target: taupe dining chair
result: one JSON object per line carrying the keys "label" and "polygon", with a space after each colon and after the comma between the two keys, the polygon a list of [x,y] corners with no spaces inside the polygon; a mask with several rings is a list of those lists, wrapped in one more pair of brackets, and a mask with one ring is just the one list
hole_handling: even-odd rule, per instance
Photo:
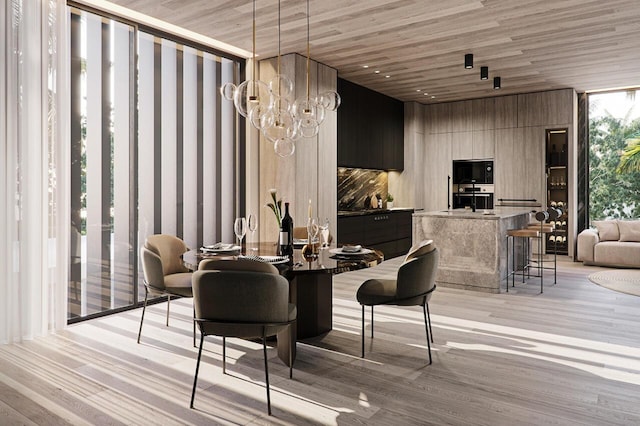
{"label": "taupe dining chair", "polygon": [[[141,250],[141,257],[144,277],[145,297],[137,341],[139,344],[149,293],[153,296],[167,296],[167,304],[166,325],[169,326],[170,301],[172,296],[179,297],[193,297],[192,288],[192,274],[183,264],[181,255],[189,249],[180,238],[171,235],[161,234],[148,236]],[[195,347],[195,324],[194,320],[193,331],[193,343]]]}
{"label": "taupe dining chair", "polygon": [[270,263],[253,260],[249,258],[227,259],[221,258],[223,259],[205,259],[200,262],[198,266],[198,270],[225,270],[248,271],[270,273],[279,275],[278,269]]}
{"label": "taupe dining chair", "polygon": [[429,356],[429,364],[432,364],[431,348],[430,344],[433,340],[428,303],[433,292],[436,288],[435,280],[439,257],[439,252],[431,240],[426,240],[415,246],[409,251],[398,271],[396,279],[370,279],[366,281],[359,287],[356,297],[362,308],[362,349],[361,356],[364,357],[365,339],[365,306],[371,306],[371,338],[374,338],[374,330],[373,307],[379,305],[416,306],[422,306],[423,309]]}
{"label": "taupe dining chair", "polygon": [[[277,334],[285,330],[291,331],[291,324],[295,322],[297,314],[296,305],[289,303],[289,282],[277,273],[265,272],[228,270],[212,270],[204,269],[193,273],[193,290],[196,319],[201,335],[190,406],[193,408],[204,339],[207,335],[223,336],[223,373],[226,373],[226,337],[253,338],[262,338],[268,414],[271,415],[269,379],[267,356],[266,338]],[[289,376],[292,377],[292,347],[289,346]]]}

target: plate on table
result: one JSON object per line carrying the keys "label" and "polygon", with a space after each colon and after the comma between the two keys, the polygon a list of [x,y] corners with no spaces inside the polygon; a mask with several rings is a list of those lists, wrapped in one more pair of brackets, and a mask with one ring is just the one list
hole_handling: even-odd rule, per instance
{"label": "plate on table", "polygon": [[240,246],[232,244],[218,243],[212,245],[204,246],[200,248],[200,251],[204,253],[218,254],[222,254],[239,253],[241,248]]}
{"label": "plate on table", "polygon": [[331,254],[342,256],[355,256],[364,255],[372,253],[372,250],[366,248],[362,248],[361,247],[359,251],[349,250],[350,249],[345,250],[342,246],[341,248],[337,248],[331,249],[329,250]]}
{"label": "plate on table", "polygon": [[248,256],[243,256],[244,258],[261,262],[268,263],[276,265],[277,264],[281,264],[286,263],[290,260],[288,256],[266,256],[246,255]]}

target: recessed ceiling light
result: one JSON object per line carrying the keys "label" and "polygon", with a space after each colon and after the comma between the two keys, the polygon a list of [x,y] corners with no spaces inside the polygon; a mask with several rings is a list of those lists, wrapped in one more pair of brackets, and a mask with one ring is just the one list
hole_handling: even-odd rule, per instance
{"label": "recessed ceiling light", "polygon": [[377,74],[378,74],[381,72],[378,70],[373,71]]}
{"label": "recessed ceiling light", "polygon": [[416,89],[417,92],[421,92],[421,89]]}
{"label": "recessed ceiling light", "polygon": [[363,69],[364,68],[366,69],[370,67],[367,65],[363,65]]}
{"label": "recessed ceiling light", "polygon": [[433,95],[432,94],[431,99],[435,99],[437,97]]}
{"label": "recessed ceiling light", "polygon": [[385,75],[385,78],[389,78],[392,76],[388,75]]}

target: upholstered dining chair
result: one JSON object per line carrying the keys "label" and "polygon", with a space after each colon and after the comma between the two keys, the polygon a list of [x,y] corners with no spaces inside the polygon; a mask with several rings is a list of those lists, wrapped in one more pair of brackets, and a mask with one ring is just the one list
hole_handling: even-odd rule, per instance
{"label": "upholstered dining chair", "polygon": [[431,240],[425,240],[410,249],[398,271],[396,279],[370,279],[366,281],[359,287],[356,297],[362,308],[362,357],[364,357],[365,339],[365,306],[371,306],[371,338],[374,337],[373,307],[379,305],[414,306],[422,306],[423,309],[429,356],[429,364],[432,364],[431,348],[430,344],[433,340],[428,303],[436,287],[435,280],[439,257],[439,252]]}
{"label": "upholstered dining chair", "polygon": [[[145,290],[145,297],[137,341],[140,343],[141,332],[149,294],[153,296],[167,296],[167,304],[166,325],[169,326],[170,297],[192,297],[192,274],[183,264],[181,255],[189,249],[180,238],[171,235],[161,234],[148,236],[141,250],[141,257],[143,270]],[[193,331],[193,344],[196,345],[195,326],[194,320]]]}
{"label": "upholstered dining chair", "polygon": [[[193,276],[193,290],[196,319],[201,335],[190,405],[193,409],[204,339],[208,335],[215,335],[223,337],[223,373],[226,373],[226,337],[255,338],[262,338],[267,398],[267,411],[271,416],[270,393],[267,355],[266,338],[275,335],[284,330],[291,330],[291,325],[295,322],[297,314],[296,305],[289,303],[289,282],[277,273],[259,272],[252,270],[242,271],[230,269],[218,270],[205,269],[196,271]],[[292,349],[290,345],[289,354],[289,376],[292,377]]]}
{"label": "upholstered dining chair", "polygon": [[279,275],[278,269],[272,264],[255,260],[248,258],[236,258],[238,259],[223,258],[217,259],[214,258],[210,259],[203,259],[198,266],[198,270],[225,270],[248,271],[270,273]]}

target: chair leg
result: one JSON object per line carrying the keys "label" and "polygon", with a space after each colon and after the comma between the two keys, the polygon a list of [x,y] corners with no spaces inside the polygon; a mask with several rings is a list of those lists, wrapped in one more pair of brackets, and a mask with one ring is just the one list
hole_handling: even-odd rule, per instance
{"label": "chair leg", "polygon": [[146,309],[147,302],[148,296],[148,291],[146,287],[145,288],[145,299],[144,301],[142,314],[140,323],[138,336],[137,341],[138,345],[140,342],[140,340],[143,322]]}
{"label": "chair leg", "polygon": [[363,305],[361,306],[362,310],[362,329],[361,338],[362,336],[361,343],[361,357],[364,358],[365,337],[365,306]]}
{"label": "chair leg", "polygon": [[431,337],[431,343],[433,343],[433,335],[431,323],[430,316],[429,308],[428,303],[425,303],[426,307],[427,316],[429,329],[429,333]]}
{"label": "chair leg", "polygon": [[429,365],[433,364],[432,363],[432,359],[430,342],[429,329],[427,321],[427,307],[426,309],[427,303],[423,304],[423,310],[425,322],[425,328],[427,336],[427,340],[429,356]]}
{"label": "chair leg", "polygon": [[191,400],[190,404],[190,408],[194,408],[194,399],[196,390],[199,367],[200,364],[203,345],[204,338],[204,334],[201,334],[200,344],[198,354],[196,367],[193,387],[192,392]]}
{"label": "chair leg", "polygon": [[267,401],[268,415],[271,416],[270,395],[269,377],[268,370],[267,354],[266,341],[266,329],[267,328],[263,327],[263,334],[262,338],[263,344],[263,352],[265,372],[266,389],[267,395]]}
{"label": "chair leg", "polygon": [[292,379],[292,375],[293,367],[292,369],[293,359],[293,346],[291,343],[291,336],[290,338],[291,332],[291,325],[288,326],[288,330],[289,338],[288,336],[289,346],[289,373],[289,378]]}
{"label": "chair leg", "polygon": [[195,312],[195,306],[193,310],[194,315],[193,320],[193,346],[196,347],[196,324],[195,317],[196,319]]}
{"label": "chair leg", "polygon": [[171,295],[168,295],[167,302],[167,307],[166,322],[166,326],[169,326],[169,317],[170,305]]}
{"label": "chair leg", "polygon": [[222,340],[223,344],[223,354],[222,358],[223,362],[223,374],[226,374],[226,337],[223,336]]}
{"label": "chair leg", "polygon": [[374,336],[374,307],[372,304],[371,309],[371,337],[373,340]]}

